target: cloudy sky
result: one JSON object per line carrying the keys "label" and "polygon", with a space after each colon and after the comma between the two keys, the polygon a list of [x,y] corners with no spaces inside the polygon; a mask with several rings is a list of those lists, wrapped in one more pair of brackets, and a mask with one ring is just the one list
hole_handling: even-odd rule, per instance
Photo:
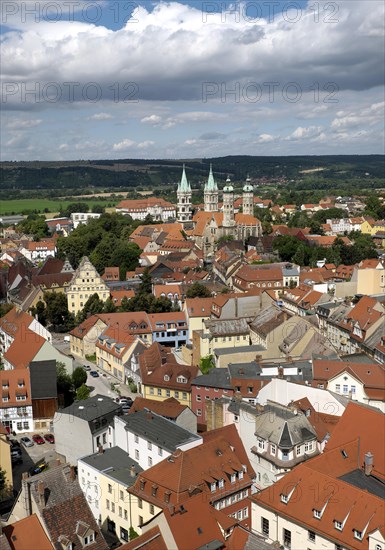
{"label": "cloudy sky", "polygon": [[118,0],[39,0],[2,0],[1,5],[1,160],[57,160],[115,158],[186,158],[234,154],[269,155],[322,154],[361,154],[384,153],[384,0],[296,1],[261,0],[231,3],[212,1],[151,2]]}

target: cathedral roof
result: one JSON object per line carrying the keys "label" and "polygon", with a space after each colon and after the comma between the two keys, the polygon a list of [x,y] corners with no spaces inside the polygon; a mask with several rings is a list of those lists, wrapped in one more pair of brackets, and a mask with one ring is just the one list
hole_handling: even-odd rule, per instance
{"label": "cathedral roof", "polygon": [[216,182],[215,182],[212,170],[212,166],[210,163],[210,170],[207,182],[204,190],[210,192],[214,192],[218,191],[218,188]]}
{"label": "cathedral roof", "polygon": [[191,192],[191,188],[186,176],[185,170],[185,166],[183,163],[183,168],[181,180],[178,186],[177,192]]}

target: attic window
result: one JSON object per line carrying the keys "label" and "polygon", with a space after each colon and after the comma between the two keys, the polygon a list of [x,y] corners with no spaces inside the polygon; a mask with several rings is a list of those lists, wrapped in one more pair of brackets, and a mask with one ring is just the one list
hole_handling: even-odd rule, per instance
{"label": "attic window", "polygon": [[343,449],[340,451],[344,459],[348,458],[348,455],[344,449]]}
{"label": "attic window", "polygon": [[143,491],[145,486],[145,480],[141,479],[140,482],[140,490]]}
{"label": "attic window", "polygon": [[354,537],[359,540],[362,540],[363,536],[363,535],[362,531],[357,531],[359,530],[354,529]]}
{"label": "attic window", "polygon": [[314,509],[313,512],[314,517],[317,519],[321,519],[322,516],[322,512],[320,510]]}
{"label": "attic window", "polygon": [[94,542],[95,540],[95,535],[92,531],[87,537],[86,535],[83,539],[84,543],[84,546],[86,546]]}
{"label": "attic window", "polygon": [[282,502],[286,504],[288,503],[289,499],[288,495],[282,494],[281,495],[281,502]]}
{"label": "attic window", "polygon": [[203,531],[201,527],[199,527],[198,526],[197,531],[199,535],[203,533]]}
{"label": "attic window", "polygon": [[167,375],[164,375],[164,381],[169,381],[170,379],[169,375],[165,374]]}
{"label": "attic window", "polygon": [[157,494],[158,487],[157,485],[153,485],[152,488],[152,496],[154,496],[154,498]]}

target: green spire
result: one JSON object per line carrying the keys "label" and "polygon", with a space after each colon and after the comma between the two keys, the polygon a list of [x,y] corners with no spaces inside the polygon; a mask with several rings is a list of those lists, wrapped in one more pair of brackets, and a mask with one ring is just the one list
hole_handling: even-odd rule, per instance
{"label": "green spire", "polygon": [[205,191],[218,191],[218,188],[216,182],[215,182],[212,170],[212,164],[210,164],[210,170],[208,179],[207,183],[205,187]]}
{"label": "green spire", "polygon": [[191,188],[186,176],[185,169],[185,164],[183,164],[183,170],[181,180],[178,186],[177,192],[191,192]]}

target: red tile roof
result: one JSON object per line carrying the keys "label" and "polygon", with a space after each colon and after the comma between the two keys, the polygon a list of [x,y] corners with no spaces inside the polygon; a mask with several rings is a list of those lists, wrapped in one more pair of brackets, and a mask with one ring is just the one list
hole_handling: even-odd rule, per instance
{"label": "red tile roof", "polygon": [[[30,371],[26,368],[16,368],[13,370],[0,370],[0,388],[2,392],[2,397],[8,397],[8,402],[0,401],[0,408],[5,409],[12,407],[22,407],[32,405],[30,379]],[[25,396],[26,400],[17,400],[17,396]]]}
{"label": "red tile roof", "polygon": [[52,550],[55,548],[48,538],[36,514],[32,514],[24,519],[3,527],[3,532],[7,539],[12,550]]}
{"label": "red tile roof", "polygon": [[169,550],[166,544],[160,531],[158,525],[128,543],[123,545],[119,547],[119,550]]}
{"label": "red tile roof", "polygon": [[145,398],[141,397],[136,397],[130,410],[130,414],[131,413],[147,409],[161,416],[163,416],[173,420],[177,419],[180,414],[185,411],[188,407],[179,403],[179,401],[172,397],[169,398],[163,401],[159,401]]}
{"label": "red tile roof", "polygon": [[4,359],[7,360],[15,369],[26,368],[35,357],[39,350],[43,347],[46,342],[44,338],[28,329],[22,333],[18,332],[12,344],[4,355]]}

